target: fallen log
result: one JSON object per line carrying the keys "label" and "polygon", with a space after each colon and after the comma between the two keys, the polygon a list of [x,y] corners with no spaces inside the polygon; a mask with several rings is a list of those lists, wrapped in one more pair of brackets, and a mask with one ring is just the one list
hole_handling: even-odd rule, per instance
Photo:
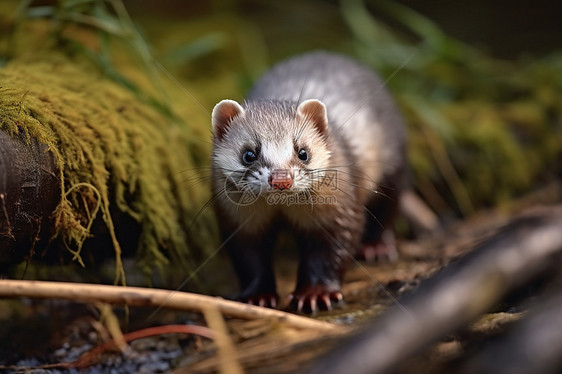
{"label": "fallen log", "polygon": [[382,373],[393,372],[406,360],[438,340],[462,328],[497,304],[503,296],[547,270],[557,266],[560,262],[552,260],[562,252],[562,207],[538,209],[515,220],[507,226],[495,237],[482,244],[471,253],[424,282],[414,293],[399,300],[399,304],[388,310],[375,320],[367,330],[353,338],[338,349],[319,360],[318,364],[310,373],[334,374],[338,373]]}
{"label": "fallen log", "polygon": [[562,365],[562,312],[562,296],[559,292],[559,287],[562,280],[558,279],[557,287],[547,295],[538,298],[534,304],[539,305],[530,311],[528,317],[513,326],[508,333],[494,341],[474,357],[468,360],[459,372],[463,374],[475,373],[490,374],[502,373],[517,374],[552,373],[559,373]]}

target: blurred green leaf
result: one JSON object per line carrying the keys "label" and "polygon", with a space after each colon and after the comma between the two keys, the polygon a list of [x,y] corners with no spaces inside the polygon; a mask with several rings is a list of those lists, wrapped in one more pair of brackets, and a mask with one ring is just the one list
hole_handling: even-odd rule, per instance
{"label": "blurred green leaf", "polygon": [[166,63],[172,65],[176,65],[185,64],[216,51],[218,51],[226,45],[227,36],[223,33],[219,32],[215,32],[203,36],[191,42],[178,47],[164,56],[163,58]]}

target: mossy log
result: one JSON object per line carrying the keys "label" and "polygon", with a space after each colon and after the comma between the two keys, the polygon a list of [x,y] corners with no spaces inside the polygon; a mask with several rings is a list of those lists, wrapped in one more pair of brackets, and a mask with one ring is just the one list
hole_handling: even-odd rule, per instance
{"label": "mossy log", "polygon": [[47,151],[47,147],[32,139],[27,145],[25,140],[19,137],[12,137],[0,130],[0,264],[19,262],[42,248],[50,237],[49,224],[45,224],[50,220],[50,216],[60,199],[60,194],[57,167],[52,153]]}
{"label": "mossy log", "polygon": [[[108,78],[87,60],[69,57],[52,50],[29,57],[12,60],[0,70],[0,129],[2,146],[0,186],[3,214],[0,223],[0,263],[21,260],[37,249],[38,240],[50,244],[46,252],[49,258],[60,258],[62,253],[86,266],[89,258],[109,249],[114,251],[116,264],[115,282],[124,284],[125,276],[121,261],[124,248],[133,250],[143,271],[150,274],[156,269],[162,270],[171,263],[182,267],[187,275],[194,255],[200,254],[209,232],[205,229],[189,230],[193,218],[207,198],[201,184],[189,189],[185,180],[200,180],[195,157],[202,153],[187,125],[159,110],[144,96],[138,95]],[[83,256],[82,248],[91,250]]]}

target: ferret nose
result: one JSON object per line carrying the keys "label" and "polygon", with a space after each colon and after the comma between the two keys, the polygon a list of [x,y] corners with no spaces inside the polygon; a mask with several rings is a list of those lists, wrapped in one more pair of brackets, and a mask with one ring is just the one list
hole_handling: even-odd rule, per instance
{"label": "ferret nose", "polygon": [[291,174],[288,170],[274,170],[270,175],[268,181],[270,185],[273,189],[280,190],[288,189],[292,187],[293,182],[293,178]]}

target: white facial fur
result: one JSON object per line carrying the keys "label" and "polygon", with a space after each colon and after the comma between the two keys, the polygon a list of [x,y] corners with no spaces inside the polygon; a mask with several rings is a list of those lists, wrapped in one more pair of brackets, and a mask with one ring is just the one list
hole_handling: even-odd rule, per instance
{"label": "white facial fur", "polygon": [[[272,190],[267,180],[274,170],[290,170],[293,177],[293,187],[289,192],[310,189],[313,184],[305,170],[312,171],[329,167],[330,153],[326,146],[327,122],[318,124],[323,120],[327,121],[324,104],[316,100],[308,100],[297,106],[282,102],[268,102],[246,103],[244,108],[234,101],[224,100],[218,104],[213,111],[213,126],[214,138],[213,165],[219,178],[224,181],[232,171],[248,171],[239,188],[250,188],[257,194]],[[242,159],[242,154],[247,150],[251,150],[259,156],[252,165],[246,165]],[[298,158],[297,153],[300,148],[305,148],[309,156],[308,161],[304,162]]]}

